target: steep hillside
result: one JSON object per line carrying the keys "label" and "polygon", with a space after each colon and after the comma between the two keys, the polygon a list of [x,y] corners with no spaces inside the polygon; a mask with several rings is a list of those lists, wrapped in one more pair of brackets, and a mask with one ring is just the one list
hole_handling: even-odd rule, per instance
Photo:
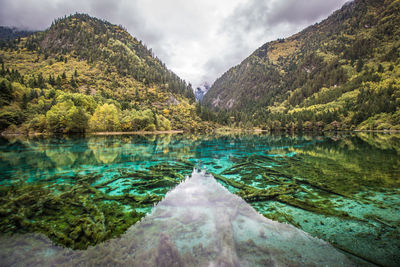
{"label": "steep hillside", "polygon": [[330,129],[334,128],[347,129],[400,129],[400,39],[400,0],[356,0],[346,4],[327,19],[304,30],[286,39],[282,39],[264,44],[240,64],[232,68],[215,82],[203,100],[207,106],[219,111],[218,121],[226,122],[245,123],[272,129],[284,128],[288,129]]}
{"label": "steep hillside", "polygon": [[0,62],[2,66],[0,73],[0,130],[8,128],[8,132],[63,132],[160,130],[179,129],[195,129],[201,126],[201,122],[195,113],[194,95],[191,86],[181,79],[166,67],[149,49],[119,26],[82,14],[76,14],[55,21],[45,32],[38,32],[28,37],[10,41],[15,44],[3,46],[0,51]]}

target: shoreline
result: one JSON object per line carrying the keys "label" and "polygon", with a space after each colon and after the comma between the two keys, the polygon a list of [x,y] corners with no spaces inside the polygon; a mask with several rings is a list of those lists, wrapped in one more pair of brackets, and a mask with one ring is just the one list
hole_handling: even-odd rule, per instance
{"label": "shoreline", "polygon": [[400,130],[353,130],[353,132],[368,132],[383,133],[400,133]]}
{"label": "shoreline", "polygon": [[93,132],[85,133],[85,135],[140,135],[159,134],[175,134],[184,133],[184,131],[182,130],[171,130],[167,131],[141,131],[123,132]]}
{"label": "shoreline", "polygon": [[[268,133],[272,134],[277,133],[293,133],[302,134],[306,133],[310,134],[341,133],[373,133],[392,134],[396,134],[400,133],[400,130],[348,130],[326,131],[287,131],[283,130],[279,131],[274,131],[258,129],[237,129],[237,128],[229,130],[225,128],[217,129],[210,133],[218,135],[220,134],[239,133]],[[140,131],[120,132],[122,131],[114,132],[98,132],[76,133],[68,133],[64,134],[60,133],[42,133],[38,132],[32,133],[6,133],[2,132],[1,136],[7,137],[20,136],[32,137],[39,136],[70,135],[81,135],[96,136],[119,135],[150,135],[173,134],[180,134],[189,133],[182,130],[169,130],[167,131]],[[201,131],[199,134],[203,134]]]}
{"label": "shoreline", "polygon": [[180,134],[185,132],[182,130],[170,130],[168,131],[142,131],[120,132],[97,132],[75,133],[42,133],[38,132],[32,133],[7,133],[1,132],[1,136],[7,137],[20,136],[32,137],[39,136],[46,136],[44,137],[53,136],[60,136],[64,135],[68,136],[77,135],[88,135],[86,136],[95,135],[100,135],[98,136],[107,135],[148,135],[155,134],[153,135],[162,134]]}
{"label": "shoreline", "polygon": [[390,133],[388,134],[400,133],[400,130],[335,130],[315,131],[285,131],[287,130],[274,131],[266,130],[256,129],[252,131],[254,132],[273,133],[285,132],[290,133],[330,133],[334,132],[341,133],[347,132],[354,133],[359,133],[363,132],[368,133]]}

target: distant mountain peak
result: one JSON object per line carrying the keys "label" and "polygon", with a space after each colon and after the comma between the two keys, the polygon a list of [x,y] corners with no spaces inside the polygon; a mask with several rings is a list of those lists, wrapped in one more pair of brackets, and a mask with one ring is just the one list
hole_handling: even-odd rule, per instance
{"label": "distant mountain peak", "polygon": [[206,93],[207,93],[211,86],[210,85],[208,82],[204,82],[201,86],[197,87],[194,93],[197,101],[202,101],[203,98]]}

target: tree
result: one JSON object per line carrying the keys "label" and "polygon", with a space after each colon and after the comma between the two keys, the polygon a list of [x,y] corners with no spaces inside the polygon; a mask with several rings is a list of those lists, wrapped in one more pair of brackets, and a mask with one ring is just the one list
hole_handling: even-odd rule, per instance
{"label": "tree", "polygon": [[0,130],[2,130],[13,124],[16,125],[20,124],[23,120],[23,114],[19,107],[14,105],[10,105],[5,107],[0,110]]}
{"label": "tree", "polygon": [[384,72],[384,68],[381,63],[380,65],[379,63],[378,68],[378,70],[376,70],[380,73],[383,73]]}
{"label": "tree", "polygon": [[22,109],[26,109],[27,107],[28,101],[28,97],[26,93],[24,93],[22,97],[21,107]]}
{"label": "tree", "polygon": [[364,64],[364,61],[362,59],[358,59],[357,61],[356,70],[357,72],[361,72],[363,68]]}
{"label": "tree", "polygon": [[155,127],[154,115],[153,112],[149,109],[147,109],[143,111],[138,111],[132,112],[131,118],[132,122],[132,129],[135,131],[144,130],[153,131]]}
{"label": "tree", "polygon": [[78,85],[77,84],[74,78],[75,77],[71,77],[70,83],[71,87],[76,88],[77,88]]}
{"label": "tree", "polygon": [[116,131],[120,130],[120,122],[118,116],[118,110],[114,104],[105,104],[103,105],[98,107],[90,119],[89,124],[91,130],[94,131]]}
{"label": "tree", "polygon": [[40,88],[46,88],[45,80],[42,74],[43,73],[39,73],[37,79],[37,86]]}
{"label": "tree", "polygon": [[62,102],[55,105],[46,113],[46,117],[49,131],[59,133],[82,132],[86,131],[88,124],[88,116],[84,110],[80,107],[77,108],[71,100],[67,100],[69,101]]}
{"label": "tree", "polygon": [[12,90],[11,85],[10,83],[3,80],[0,84],[0,107],[10,104],[13,99],[12,94]]}
{"label": "tree", "polygon": [[171,124],[169,120],[163,116],[161,115],[156,115],[157,119],[157,130],[162,131],[166,131],[171,130]]}

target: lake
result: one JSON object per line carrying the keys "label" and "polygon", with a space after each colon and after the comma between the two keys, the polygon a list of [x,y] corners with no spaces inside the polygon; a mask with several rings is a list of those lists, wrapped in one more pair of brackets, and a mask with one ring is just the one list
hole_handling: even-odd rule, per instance
{"label": "lake", "polygon": [[152,259],[156,266],[173,258],[175,263],[205,265],[211,262],[217,265],[266,265],[283,264],[347,266],[345,255],[356,264],[394,266],[400,266],[400,136],[392,134],[342,133],[322,136],[243,134],[232,134],[208,136],[175,134],[171,135],[130,135],[42,138],[0,138],[0,233],[0,258],[11,265],[70,263],[66,259],[85,259],[89,262],[99,258],[99,248],[116,258],[126,259],[114,264],[129,264],[122,252],[134,247],[136,263]]}

